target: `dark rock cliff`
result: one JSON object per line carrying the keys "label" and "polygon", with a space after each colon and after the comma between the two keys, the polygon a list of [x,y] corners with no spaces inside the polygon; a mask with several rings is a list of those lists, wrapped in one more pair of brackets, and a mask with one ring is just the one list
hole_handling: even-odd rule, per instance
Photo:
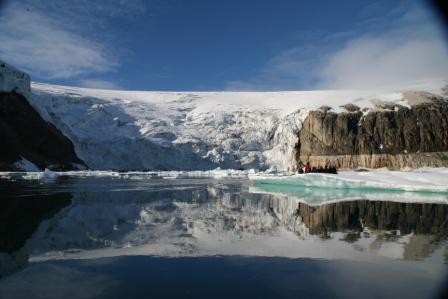
{"label": "dark rock cliff", "polygon": [[64,170],[68,170],[75,169],[85,164],[76,156],[72,142],[66,137],[53,125],[44,121],[41,117],[28,102],[26,98],[20,94],[13,92],[0,92],[0,170],[19,170],[16,163],[25,159],[31,162],[41,169]]}
{"label": "dark rock cliff", "polygon": [[299,140],[296,147],[296,158],[299,163],[309,161],[316,166],[331,164],[341,168],[366,167],[374,168],[381,167],[397,168],[406,167],[441,166],[448,166],[448,103],[445,98],[426,94],[424,100],[410,108],[396,105],[389,106],[385,104],[366,114],[361,111],[355,106],[345,108],[352,112],[336,113],[323,109],[311,112],[305,120],[302,129],[299,133]]}

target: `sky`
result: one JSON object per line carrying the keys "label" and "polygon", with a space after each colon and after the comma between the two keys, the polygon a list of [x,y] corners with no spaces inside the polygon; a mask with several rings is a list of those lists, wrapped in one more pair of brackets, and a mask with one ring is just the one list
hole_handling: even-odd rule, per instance
{"label": "sky", "polygon": [[107,89],[176,91],[209,91],[232,90],[253,91],[376,88],[435,78],[448,78],[448,33],[427,2],[415,0],[341,0],[337,1],[267,0],[75,0],[0,0],[0,59],[29,73],[33,81],[73,86]]}

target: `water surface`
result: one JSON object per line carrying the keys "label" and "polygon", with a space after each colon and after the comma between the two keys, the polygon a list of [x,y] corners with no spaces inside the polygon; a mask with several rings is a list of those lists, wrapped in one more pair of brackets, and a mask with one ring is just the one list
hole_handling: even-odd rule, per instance
{"label": "water surface", "polygon": [[401,296],[408,298],[432,298],[440,296],[446,279],[448,261],[447,236],[448,205],[434,202],[430,195],[419,194],[419,201],[405,202],[401,200],[405,195],[382,190],[348,191],[350,196],[340,199],[340,191],[324,190],[307,185],[302,188],[288,189],[270,185],[267,191],[246,179],[167,179],[125,175],[114,177],[65,176],[44,182],[37,180],[0,180],[0,298],[168,298],[173,297],[196,298],[248,298],[285,298],[310,297],[337,298],[393,298]]}

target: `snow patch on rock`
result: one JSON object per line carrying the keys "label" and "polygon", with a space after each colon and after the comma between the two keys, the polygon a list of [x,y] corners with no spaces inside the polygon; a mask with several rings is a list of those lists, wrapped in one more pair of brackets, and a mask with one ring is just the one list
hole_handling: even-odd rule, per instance
{"label": "snow patch on rock", "polygon": [[24,95],[28,94],[30,91],[30,76],[27,74],[5,63],[4,61],[0,60],[0,92],[10,92],[14,91]]}
{"label": "snow patch on rock", "polygon": [[22,160],[20,160],[14,163],[14,165],[18,170],[27,171],[31,171],[29,172],[36,171],[40,171],[40,168],[30,161],[22,157]]}

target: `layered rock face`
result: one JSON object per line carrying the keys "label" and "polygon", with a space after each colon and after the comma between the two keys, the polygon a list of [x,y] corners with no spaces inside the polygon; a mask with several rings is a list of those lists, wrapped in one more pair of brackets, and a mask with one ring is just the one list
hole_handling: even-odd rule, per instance
{"label": "layered rock face", "polygon": [[296,159],[299,164],[309,162],[314,166],[334,165],[339,168],[348,168],[365,167],[372,168],[387,167],[393,169],[408,167],[414,168],[427,166],[434,167],[448,166],[448,103],[445,98],[424,93],[412,95],[417,99],[410,108],[402,106],[382,104],[366,114],[353,104],[345,108],[352,112],[335,113],[323,108],[319,110],[310,112],[304,122],[303,127],[299,134],[299,140],[296,146]]}

